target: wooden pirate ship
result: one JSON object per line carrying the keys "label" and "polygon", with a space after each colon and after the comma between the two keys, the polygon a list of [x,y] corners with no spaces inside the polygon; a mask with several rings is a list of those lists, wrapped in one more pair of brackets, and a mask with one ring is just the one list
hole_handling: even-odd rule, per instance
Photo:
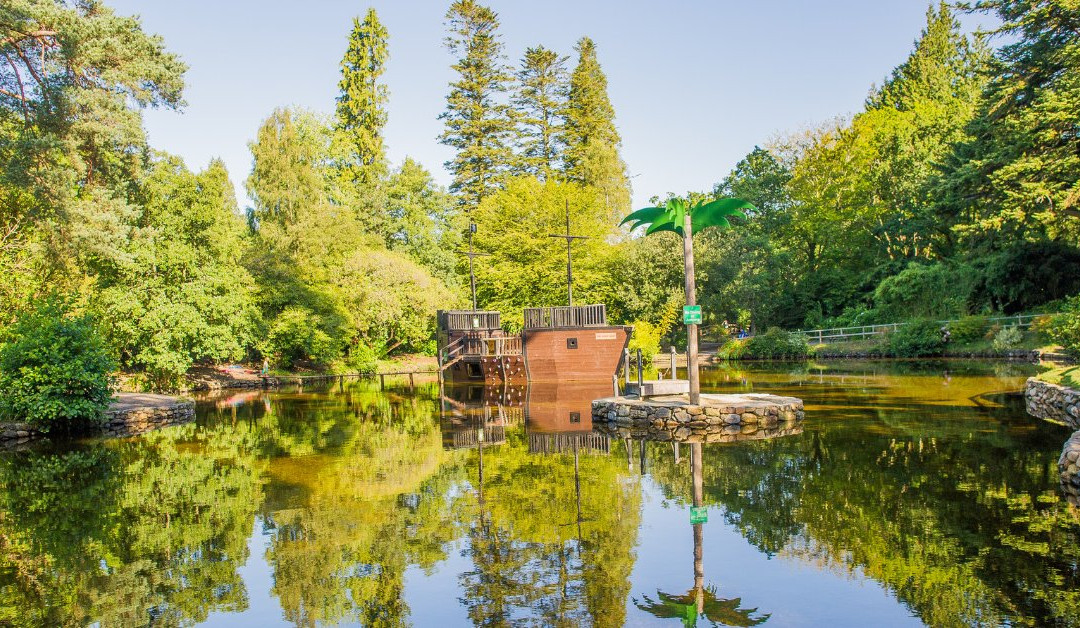
{"label": "wooden pirate ship", "polygon": [[553,234],[548,237],[565,239],[567,248],[567,306],[525,308],[522,332],[510,336],[503,331],[500,312],[478,310],[476,306],[476,286],[473,266],[475,258],[489,255],[472,249],[476,224],[471,224],[468,233],[468,250],[460,252],[468,257],[473,310],[438,311],[437,340],[440,373],[451,382],[482,382],[486,384],[532,382],[610,381],[618,368],[621,356],[628,344],[633,327],[608,325],[605,304],[573,306],[572,243],[587,238],[570,233],[570,209],[566,207],[566,234]]}
{"label": "wooden pirate ship", "polygon": [[520,334],[506,334],[501,327],[501,317],[498,312],[469,310],[440,311],[438,315],[438,340],[440,367],[449,382],[497,383],[590,381],[609,382],[617,370],[624,350],[628,344],[633,327],[608,325],[605,305],[591,305],[526,308],[524,312],[524,325]]}

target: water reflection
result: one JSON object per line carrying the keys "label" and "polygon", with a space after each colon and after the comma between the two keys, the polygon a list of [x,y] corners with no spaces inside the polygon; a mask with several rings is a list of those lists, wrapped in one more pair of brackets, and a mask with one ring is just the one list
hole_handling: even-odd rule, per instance
{"label": "water reflection", "polygon": [[[638,609],[658,618],[672,619],[679,618],[685,626],[696,626],[699,620],[707,621],[714,625],[753,626],[761,624],[769,619],[770,614],[760,614],[757,608],[743,609],[741,598],[719,598],[715,585],[706,586],[705,582],[703,525],[707,522],[707,512],[704,500],[703,445],[700,441],[686,444],[689,450],[689,466],[692,480],[690,522],[693,538],[693,587],[683,593],[667,593],[657,589],[655,599],[646,594],[632,601]],[[678,465],[682,460],[680,453],[681,442],[671,443],[674,464]],[[642,435],[639,440],[643,469],[648,439]]]}
{"label": "water reflection", "polygon": [[[616,625],[654,622],[860,624],[867,616],[940,625],[1009,623],[1074,626],[1080,622],[1080,522],[1058,491],[1056,465],[1065,430],[1026,418],[1021,400],[1002,392],[1022,385],[1026,367],[933,365],[888,371],[878,364],[772,366],[709,372],[703,380],[711,391],[753,390],[804,397],[808,411],[802,434],[717,444],[649,442],[593,428],[587,400],[602,388],[445,389],[433,382],[333,382],[298,390],[228,394],[199,401],[197,422],[133,438],[50,446],[0,455],[0,623],[4,625],[262,623],[267,617],[295,624]],[[690,508],[708,509],[708,524],[688,522]],[[855,606],[870,614],[844,614]]]}

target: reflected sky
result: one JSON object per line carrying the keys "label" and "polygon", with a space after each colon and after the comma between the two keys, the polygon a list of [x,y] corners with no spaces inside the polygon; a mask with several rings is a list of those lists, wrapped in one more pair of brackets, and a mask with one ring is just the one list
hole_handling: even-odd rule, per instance
{"label": "reflected sky", "polygon": [[198,422],[132,438],[38,447],[0,455],[0,624],[29,625],[100,622],[104,625],[187,624],[234,625],[867,625],[1019,623],[1080,624],[1080,518],[1057,488],[1055,464],[1068,430],[1026,417],[1018,391],[1035,367],[1002,362],[895,363],[761,364],[710,369],[702,379],[707,391],[777,393],[805,398],[807,417],[801,432],[767,440],[701,445],[641,441],[593,428],[588,403],[610,385],[440,389],[435,382],[338,382],[295,390],[219,395],[198,400]]}

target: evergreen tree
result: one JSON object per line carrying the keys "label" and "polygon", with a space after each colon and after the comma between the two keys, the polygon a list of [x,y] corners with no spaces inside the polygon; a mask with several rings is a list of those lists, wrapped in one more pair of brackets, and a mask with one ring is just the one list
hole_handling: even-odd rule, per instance
{"label": "evergreen tree", "polygon": [[969,241],[968,246],[999,248],[1021,240],[1049,239],[1074,243],[1080,235],[1080,110],[1080,12],[1074,0],[982,0],[975,3],[974,10],[995,13],[1002,23],[995,33],[1011,41],[999,49],[991,62],[990,80],[976,118],[968,129],[968,139],[957,146],[939,190],[942,212]]}
{"label": "evergreen tree", "polygon": [[629,209],[630,191],[626,168],[618,152],[621,140],[614,124],[615,112],[607,93],[607,80],[597,59],[595,43],[587,37],[583,37],[574,48],[579,54],[578,63],[572,74],[565,116],[565,140],[567,144],[564,167],[568,181],[599,188],[613,216],[622,214]]}
{"label": "evergreen tree", "polygon": [[938,221],[933,210],[933,194],[925,185],[938,171],[952,145],[963,138],[965,126],[974,116],[985,81],[984,75],[986,52],[981,42],[972,43],[964,34],[948,6],[943,2],[937,7],[927,9],[926,25],[907,60],[894,70],[885,84],[868,99],[866,110],[853,120],[852,127],[857,136],[855,153],[868,161],[858,169],[865,184],[857,187],[858,202],[866,208],[860,221],[872,235],[880,252],[889,259],[929,257],[948,253],[952,248],[950,230]]}
{"label": "evergreen tree", "polygon": [[503,61],[501,39],[497,32],[498,16],[496,12],[471,0],[456,0],[445,15],[450,33],[445,42],[450,52],[458,57],[452,68],[460,77],[453,82],[447,100],[447,110],[439,116],[445,123],[446,128],[439,138],[441,142],[456,149],[456,156],[445,164],[454,177],[449,189],[459,195],[459,201],[469,212],[495,190],[509,169],[513,160],[510,142],[515,131],[509,106],[499,100],[507,90],[511,77]]}
{"label": "evergreen tree", "polygon": [[519,125],[519,139],[521,151],[518,166],[521,171],[545,180],[558,169],[564,143],[562,135],[562,115],[568,91],[566,65],[567,58],[541,46],[527,49],[517,73],[518,89],[513,101]]}
{"label": "evergreen tree", "polygon": [[335,138],[341,145],[338,153],[341,161],[338,165],[347,182],[368,186],[386,172],[386,161],[383,132],[387,119],[386,104],[388,100],[388,88],[379,82],[388,59],[387,30],[380,22],[374,9],[370,7],[362,23],[355,17],[347,51],[341,63],[340,93],[337,99]]}

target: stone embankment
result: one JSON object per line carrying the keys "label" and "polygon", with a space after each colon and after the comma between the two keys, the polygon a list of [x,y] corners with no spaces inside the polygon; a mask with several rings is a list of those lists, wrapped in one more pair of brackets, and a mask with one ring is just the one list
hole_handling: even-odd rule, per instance
{"label": "stone embankment", "polygon": [[[118,393],[105,414],[104,421],[99,431],[100,435],[119,437],[139,434],[166,426],[190,422],[195,418],[194,401],[163,395],[132,393]],[[34,427],[25,423],[11,423],[0,423],[0,443],[7,448],[18,447],[44,435]]]}
{"label": "stone embankment", "polygon": [[1080,431],[1076,431],[1066,443],[1058,463],[1062,488],[1070,502],[1075,505],[1080,505]]}
{"label": "stone embankment", "polygon": [[194,401],[164,395],[148,394],[119,394],[105,414],[105,421],[102,427],[102,433],[111,436],[129,436],[176,424],[186,423],[195,419]]}
{"label": "stone embankment", "polygon": [[1026,383],[1025,396],[1028,413],[1035,417],[1062,423],[1075,430],[1080,430],[1080,391],[1034,378],[1029,378]]}
{"label": "stone embankment", "polygon": [[1038,418],[1063,423],[1075,431],[1066,443],[1058,463],[1062,488],[1072,503],[1080,503],[1080,425],[1080,391],[1030,377],[1027,381],[1025,392],[1026,404],[1028,413]]}
{"label": "stone embankment", "polygon": [[596,400],[591,404],[594,423],[628,429],[637,437],[646,437],[652,440],[687,442],[732,442],[760,432],[760,438],[767,438],[795,428],[804,418],[803,402],[798,398],[761,394],[729,395],[703,394],[699,405],[690,404],[685,396],[654,397],[645,399],[630,397],[613,397]]}

